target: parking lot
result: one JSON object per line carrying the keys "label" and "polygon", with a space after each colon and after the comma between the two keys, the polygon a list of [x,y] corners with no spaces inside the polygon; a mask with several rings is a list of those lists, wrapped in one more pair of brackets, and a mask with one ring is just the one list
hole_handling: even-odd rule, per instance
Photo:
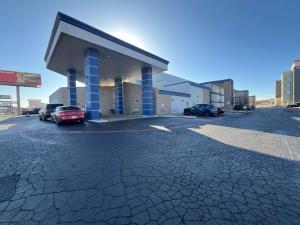
{"label": "parking lot", "polygon": [[242,113],[232,113],[222,117],[178,118],[148,118],[107,123],[98,123],[70,124],[58,126],[51,122],[39,121],[37,117],[21,117],[0,121],[0,224],[173,224],[300,224],[300,110],[277,108],[271,108]]}

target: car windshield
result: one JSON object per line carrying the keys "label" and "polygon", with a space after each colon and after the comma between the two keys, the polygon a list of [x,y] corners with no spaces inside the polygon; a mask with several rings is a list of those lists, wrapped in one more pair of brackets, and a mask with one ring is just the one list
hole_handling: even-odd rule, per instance
{"label": "car windshield", "polygon": [[60,111],[74,110],[79,110],[79,108],[75,106],[62,106],[64,107],[60,107]]}
{"label": "car windshield", "polygon": [[201,107],[207,107],[207,104],[198,104],[193,107],[203,108]]}

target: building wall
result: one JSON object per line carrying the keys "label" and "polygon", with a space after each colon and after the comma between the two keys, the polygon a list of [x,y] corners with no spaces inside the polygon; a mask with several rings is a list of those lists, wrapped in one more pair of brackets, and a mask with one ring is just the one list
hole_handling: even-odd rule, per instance
{"label": "building wall", "polygon": [[[158,94],[158,88],[153,87],[154,111],[158,114],[183,113],[184,108],[193,106],[197,104],[206,103],[210,103],[210,90],[207,88],[195,83],[189,82],[171,75],[162,75],[163,79],[159,81],[157,87],[159,87],[169,94]],[[142,114],[141,86],[137,84],[123,82],[123,100],[124,114]],[[100,93],[100,105],[102,115],[110,114],[115,105],[114,100],[114,86],[101,86]],[[67,88],[60,88],[49,97],[51,103],[60,103],[68,106],[68,92]],[[79,106],[85,106],[85,87],[77,87],[77,101]],[[220,87],[215,84],[215,91],[220,92]],[[176,82],[181,81],[177,84],[173,85],[167,85],[171,82]],[[224,93],[222,88],[221,93]]]}
{"label": "building wall", "polygon": [[282,105],[282,97],[281,93],[282,95],[281,86],[282,88],[281,80],[277,80],[276,83],[276,87],[275,100],[275,104],[278,105]]}
{"label": "building wall", "polygon": [[249,105],[252,106],[256,106],[256,96],[249,96]]}
{"label": "building wall", "polygon": [[224,107],[224,91],[223,84],[211,82],[212,83],[206,83],[203,85],[210,88],[210,103],[211,103],[217,106]]}
{"label": "building wall", "polygon": [[171,96],[171,113],[175,114],[179,114],[183,113],[184,109],[184,108],[191,107],[193,106],[191,105],[189,100],[191,99],[189,97],[177,96]]}
{"label": "building wall", "polygon": [[248,105],[249,105],[249,91],[247,90],[241,90],[243,91],[238,90],[234,90],[234,104],[237,105],[243,106]]}
{"label": "building wall", "polygon": [[34,109],[35,108],[41,108],[44,106],[44,102],[43,104],[41,99],[28,99],[28,108]]}
{"label": "building wall", "polygon": [[293,102],[293,72],[291,71],[286,71],[281,74],[281,96],[282,100],[281,104],[285,105],[292,104]]}
{"label": "building wall", "polygon": [[300,65],[298,65],[293,68],[293,94],[294,92],[293,97],[293,103],[299,103],[300,101]]}
{"label": "building wall", "polygon": [[101,113],[105,115],[110,114],[111,114],[115,107],[115,93],[114,86],[102,86],[100,89],[100,105]]}
{"label": "building wall", "polygon": [[203,92],[203,103],[205,104],[209,104],[210,102],[210,90],[208,89],[204,89]]}
{"label": "building wall", "polygon": [[176,113],[183,112],[183,109],[187,107],[191,107],[197,104],[204,103],[209,103],[209,96],[207,96],[208,88],[204,86],[169,74],[165,73],[160,73],[162,74],[157,74],[153,76],[153,86],[159,90],[165,91],[174,92],[190,95],[189,97],[177,95],[176,94],[171,97],[172,104],[171,105],[171,112]]}
{"label": "building wall", "polygon": [[[202,83],[202,85],[204,85],[210,87],[212,86],[212,84],[218,85],[222,87],[224,91],[223,92],[223,97],[218,96],[220,97],[214,96],[217,94],[215,93],[211,93],[211,103],[217,104],[221,106],[223,106],[226,111],[231,111],[233,110],[234,102],[234,83],[232,79],[227,79],[223,80],[220,80]],[[222,103],[215,103],[215,101],[220,102]]]}
{"label": "building wall", "polygon": [[234,88],[233,80],[229,79],[230,80],[227,80],[223,82],[224,92],[224,104],[225,110],[229,111],[233,110],[234,103],[233,100],[234,92],[233,94]]}
{"label": "building wall", "polygon": [[166,95],[158,94],[158,92],[155,96],[156,101],[156,114],[160,115],[163,114],[171,114],[171,102],[172,100],[170,95]]}
{"label": "building wall", "polygon": [[142,110],[141,112],[142,107],[141,90],[141,86],[137,84],[127,83],[124,82],[123,85],[123,102],[124,114],[142,114]]}
{"label": "building wall", "polygon": [[49,103],[54,104],[60,104],[67,105],[69,104],[68,101],[67,88],[65,87],[61,87],[49,96]]}
{"label": "building wall", "polygon": [[[104,114],[109,114],[111,113],[111,109],[114,109],[114,87],[106,86],[102,86],[100,89],[100,105],[101,113]],[[69,99],[68,90],[66,87],[62,87],[49,96],[49,103],[58,104],[69,105]],[[77,105],[81,107],[85,105],[85,87],[78,87],[76,88],[77,98]]]}
{"label": "building wall", "polygon": [[191,96],[189,100],[188,101],[189,107],[194,106],[194,105],[204,103],[204,90],[208,90],[203,88],[201,88],[190,85],[189,84],[190,94]]}
{"label": "building wall", "polygon": [[158,73],[160,74],[153,75],[153,87],[162,90],[174,91],[174,85],[172,84],[178,84],[176,87],[176,91],[185,93],[189,90],[187,90],[188,80],[169,74],[165,73]]}

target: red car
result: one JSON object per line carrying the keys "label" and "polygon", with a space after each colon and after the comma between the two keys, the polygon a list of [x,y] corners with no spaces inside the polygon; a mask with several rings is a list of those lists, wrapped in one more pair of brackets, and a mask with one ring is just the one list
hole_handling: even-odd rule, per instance
{"label": "red car", "polygon": [[73,106],[60,106],[56,108],[56,110],[52,113],[51,114],[51,120],[57,124],[59,125],[59,124],[67,122],[78,122],[83,123],[85,119],[84,112],[83,110],[77,107]]}

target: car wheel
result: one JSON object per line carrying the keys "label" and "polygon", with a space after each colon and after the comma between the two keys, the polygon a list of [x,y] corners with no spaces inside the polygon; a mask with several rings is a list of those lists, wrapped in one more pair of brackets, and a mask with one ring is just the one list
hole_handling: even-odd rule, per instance
{"label": "car wheel", "polygon": [[56,125],[61,125],[61,121],[60,123],[56,118],[55,121]]}

